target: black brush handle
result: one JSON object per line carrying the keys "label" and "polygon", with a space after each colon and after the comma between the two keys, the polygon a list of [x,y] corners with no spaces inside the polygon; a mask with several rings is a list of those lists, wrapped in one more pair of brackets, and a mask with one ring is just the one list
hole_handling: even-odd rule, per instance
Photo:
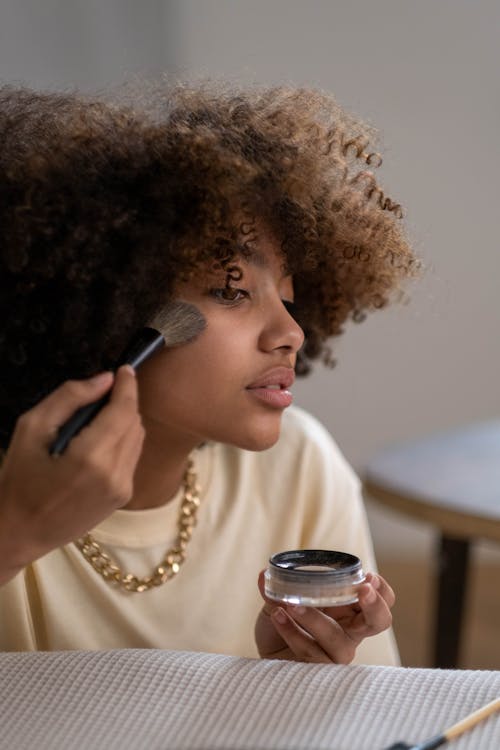
{"label": "black brush handle", "polygon": [[417,746],[417,750],[434,750],[448,742],[447,738],[443,733],[432,738]]}
{"label": "black brush handle", "polygon": [[447,742],[447,738],[444,734],[440,734],[428,740],[423,743],[415,745],[411,745],[403,742],[399,742],[388,747],[384,750],[434,750]]}
{"label": "black brush handle", "polygon": [[49,451],[50,455],[61,455],[64,451],[72,438],[80,432],[82,428],[89,424],[92,420],[101,410],[109,400],[111,394],[107,393],[97,401],[80,408],[59,428],[58,433],[56,437],[50,446]]}
{"label": "black brush handle", "polygon": [[[73,437],[79,433],[83,427],[87,426],[108,402],[110,398],[110,391],[98,400],[80,408],[59,428],[57,436],[50,446],[49,451],[50,455],[61,455]],[[152,328],[143,328],[133,340],[119,359],[115,369],[125,364],[129,364],[135,369],[155,352],[166,344],[162,334]]]}

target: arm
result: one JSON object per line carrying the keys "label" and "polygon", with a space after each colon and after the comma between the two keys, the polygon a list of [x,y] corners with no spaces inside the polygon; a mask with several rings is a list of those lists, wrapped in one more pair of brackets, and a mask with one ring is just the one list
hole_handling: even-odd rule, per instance
{"label": "arm", "polygon": [[110,401],[93,422],[74,438],[62,456],[49,456],[48,448],[60,425],[78,408],[97,399],[107,392],[113,383],[113,373],[105,373],[87,381],[68,381],[19,418],[10,444],[0,470],[0,585],[11,579],[29,563],[52,550],[77,538],[131,498],[133,489],[133,474],[141,451],[144,434],[137,407],[137,385],[132,369],[124,366],[116,374]]}

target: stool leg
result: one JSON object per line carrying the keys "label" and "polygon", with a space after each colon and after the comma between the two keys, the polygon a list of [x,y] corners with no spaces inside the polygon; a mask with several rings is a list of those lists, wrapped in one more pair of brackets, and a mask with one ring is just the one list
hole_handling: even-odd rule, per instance
{"label": "stool leg", "polygon": [[440,668],[456,668],[458,661],[463,610],[467,580],[470,545],[468,539],[454,538],[442,534],[440,541],[439,556],[436,616],[434,636],[434,666]]}

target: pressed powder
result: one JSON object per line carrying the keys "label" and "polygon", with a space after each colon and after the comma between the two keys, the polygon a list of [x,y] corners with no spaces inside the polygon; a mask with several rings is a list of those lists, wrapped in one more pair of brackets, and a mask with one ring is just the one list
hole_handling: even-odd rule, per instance
{"label": "pressed powder", "polygon": [[274,600],[297,605],[321,607],[345,605],[358,601],[357,589],[365,579],[360,559],[355,556],[344,552],[321,550],[295,550],[277,553],[270,558],[268,568],[265,572],[265,593],[267,597]]}

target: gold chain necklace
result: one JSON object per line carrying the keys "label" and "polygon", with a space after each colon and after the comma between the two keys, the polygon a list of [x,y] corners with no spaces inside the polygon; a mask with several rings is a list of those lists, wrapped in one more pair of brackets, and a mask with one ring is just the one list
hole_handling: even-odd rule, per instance
{"label": "gold chain necklace", "polygon": [[89,563],[100,576],[110,583],[115,584],[130,592],[142,592],[161,585],[176,575],[185,559],[185,551],[192,534],[197,518],[197,511],[200,504],[200,489],[192,460],[189,459],[183,481],[184,490],[178,520],[178,534],[173,547],[168,550],[160,564],[155,568],[150,576],[140,578],[132,574],[125,574],[102,549],[92,536],[88,533],[74,542]]}

